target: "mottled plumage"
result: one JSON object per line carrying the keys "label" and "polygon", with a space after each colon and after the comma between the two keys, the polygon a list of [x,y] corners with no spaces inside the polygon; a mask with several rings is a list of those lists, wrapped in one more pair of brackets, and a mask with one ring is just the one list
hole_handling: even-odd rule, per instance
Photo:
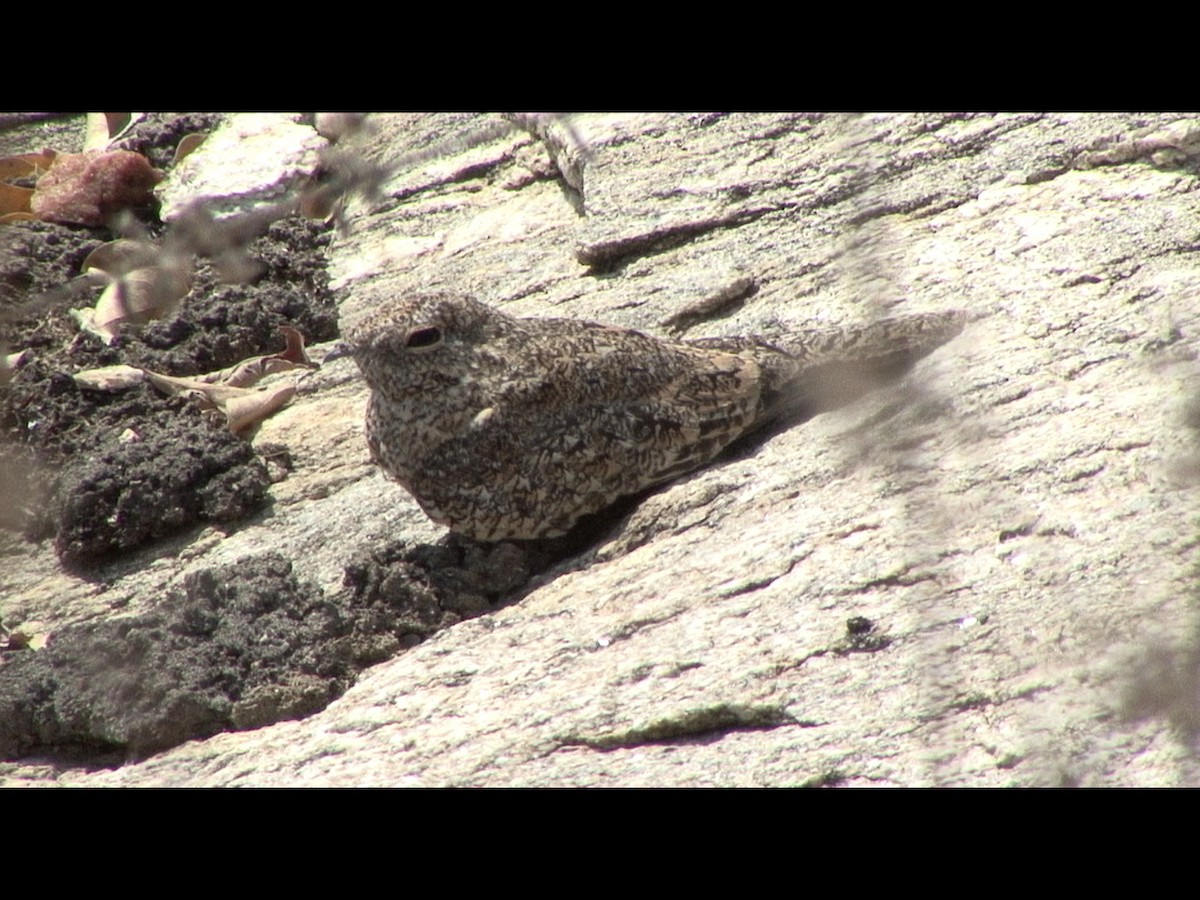
{"label": "mottled plumage", "polygon": [[956,312],[901,317],[858,328],[811,330],[772,339],[754,337],[669,341],[626,329],[575,320],[516,318],[464,297],[438,295],[409,298],[368,318],[348,333],[349,346],[371,389],[365,432],[374,460],[411,493],[433,520],[481,541],[562,535],[580,518],[620,499],[705,465],[734,440],[776,419],[803,418],[849,401],[901,372],[961,331],[964,316]]}

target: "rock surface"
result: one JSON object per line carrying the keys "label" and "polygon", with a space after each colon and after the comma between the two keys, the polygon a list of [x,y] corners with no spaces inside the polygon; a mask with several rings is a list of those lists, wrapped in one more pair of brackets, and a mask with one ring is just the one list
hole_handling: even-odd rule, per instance
{"label": "rock surface", "polygon": [[416,290],[456,290],[521,315],[571,316],[689,337],[758,333],[950,308],[970,311],[965,333],[920,364],[906,381],[789,430],[652,494],[520,588],[541,566],[515,551],[449,546],[408,496],[370,467],[361,428],[365,389],[348,358],[324,365],[293,404],[263,424],[254,446],[286,446],[292,471],[269,488],[270,507],[240,524],[202,527],[132,553],[84,577],[63,573],[49,543],[6,542],[0,615],[10,630],[37,619],[53,632],[81,619],[155,614],[163,599],[250,555],[266,571],[339,604],[420,589],[451,601],[433,621],[408,625],[411,648],[368,670],[341,697],[308,718],[196,740],[121,767],[91,768],[56,757],[1,764],[7,782],[85,785],[1007,785],[1197,784],[1196,511],[1200,429],[1194,337],[1200,326],[1200,273],[1194,258],[1200,123],[1171,116],[1081,115],[682,116],[652,114],[523,121],[528,131],[470,115],[377,116],[338,146],[393,169],[375,199],[352,201],[328,254],[343,329],[389,299]]}

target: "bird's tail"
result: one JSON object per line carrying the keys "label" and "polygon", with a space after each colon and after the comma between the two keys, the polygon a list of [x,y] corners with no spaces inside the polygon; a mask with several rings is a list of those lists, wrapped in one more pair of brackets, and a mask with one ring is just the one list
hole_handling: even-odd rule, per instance
{"label": "bird's tail", "polygon": [[772,337],[711,338],[689,342],[701,346],[751,356],[763,370],[764,382],[758,425],[782,419],[792,424],[852,402],[866,393],[901,377],[918,361],[961,333],[967,319],[966,313],[956,310],[894,317],[859,326],[805,330]]}

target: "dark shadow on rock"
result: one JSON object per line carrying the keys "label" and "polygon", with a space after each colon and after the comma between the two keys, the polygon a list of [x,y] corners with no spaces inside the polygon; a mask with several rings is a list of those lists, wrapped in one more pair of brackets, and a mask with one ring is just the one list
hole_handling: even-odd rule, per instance
{"label": "dark shadow on rock", "polygon": [[362,669],[385,660],[448,626],[516,601],[529,588],[531,578],[578,549],[580,539],[486,544],[450,535],[434,545],[401,542],[362,554],[346,567],[345,590],[331,596],[292,575],[291,563],[274,552],[243,559],[234,564],[195,571],[151,613],[61,627],[43,650],[0,650],[0,758],[35,755],[66,765],[108,766],[223,731],[247,729],[311,715],[344,693]]}
{"label": "dark shadow on rock", "polygon": [[653,491],[622,499],[604,510],[583,518],[567,534],[553,538],[481,542],[449,532],[435,544],[400,541],[358,553],[345,568],[344,584],[354,604],[375,609],[379,627],[394,633],[407,648],[454,624],[517,603],[534,590],[571,571],[587,567],[592,561],[591,551],[614,535],[639,502]]}

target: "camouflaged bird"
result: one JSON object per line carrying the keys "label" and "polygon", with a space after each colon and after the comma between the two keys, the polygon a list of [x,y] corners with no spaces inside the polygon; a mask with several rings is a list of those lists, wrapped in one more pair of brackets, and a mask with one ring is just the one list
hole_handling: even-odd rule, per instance
{"label": "camouflaged bird", "polygon": [[797,421],[846,403],[900,374],[961,331],[966,317],[959,312],[910,315],[859,327],[818,329],[772,337],[740,337],[669,341],[624,328],[568,319],[516,318],[472,299],[450,295],[415,296],[375,313],[348,332],[348,345],[371,390],[365,431],[373,459],[414,496],[429,518],[471,538],[487,541],[549,537],[566,533],[582,516],[599,511],[620,499],[702,467],[738,438],[775,421]]}

